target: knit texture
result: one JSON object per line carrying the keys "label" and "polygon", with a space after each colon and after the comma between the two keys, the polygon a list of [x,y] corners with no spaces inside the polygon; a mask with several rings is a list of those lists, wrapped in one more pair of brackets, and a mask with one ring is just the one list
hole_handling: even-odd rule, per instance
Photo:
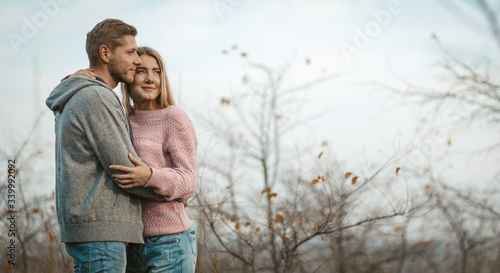
{"label": "knit texture", "polygon": [[196,165],[195,156],[197,148],[197,140],[194,128],[190,119],[183,110],[175,106],[170,106],[164,109],[145,111],[135,110],[134,114],[130,116],[130,120],[133,136],[135,149],[138,155],[152,170],[152,175],[145,187],[150,187],[158,194],[164,197],[166,201],[174,202],[160,202],[147,198],[142,198],[142,217],[144,225],[144,237],[172,234],[186,231],[194,225],[187,215],[183,204],[172,200],[181,198],[188,199],[195,191],[197,186],[196,175]]}

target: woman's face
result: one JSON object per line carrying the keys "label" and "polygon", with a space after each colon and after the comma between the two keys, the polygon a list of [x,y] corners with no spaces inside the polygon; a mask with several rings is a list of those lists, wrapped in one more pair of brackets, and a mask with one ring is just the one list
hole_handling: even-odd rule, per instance
{"label": "woman's face", "polygon": [[157,106],[156,98],[159,96],[160,92],[159,88],[161,83],[161,72],[158,63],[154,57],[144,54],[140,56],[142,63],[137,68],[136,72],[134,76],[134,81],[130,85],[130,96],[133,100],[135,105],[139,110],[144,107],[148,108]]}

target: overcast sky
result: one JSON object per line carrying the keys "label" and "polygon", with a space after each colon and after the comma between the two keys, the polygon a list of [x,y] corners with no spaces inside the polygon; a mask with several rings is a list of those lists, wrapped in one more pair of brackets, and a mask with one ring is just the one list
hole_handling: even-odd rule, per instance
{"label": "overcast sky", "polygon": [[[180,105],[189,112],[218,105],[220,97],[229,95],[230,87],[238,84],[245,67],[240,57],[232,58],[220,52],[227,50],[237,57],[242,51],[247,53],[247,60],[277,67],[289,61],[292,67],[287,83],[291,86],[326,75],[343,72],[343,77],[317,85],[301,98],[306,102],[304,116],[319,109],[329,109],[323,117],[304,125],[304,132],[296,132],[297,141],[306,138],[319,148],[321,142],[328,141],[340,160],[351,161],[362,158],[364,151],[374,158],[381,156],[401,137],[406,141],[417,138],[433,141],[437,147],[432,153],[450,149],[445,170],[458,179],[466,181],[472,177],[491,177],[495,168],[491,157],[471,159],[468,152],[484,147],[498,139],[498,128],[459,128],[439,118],[436,123],[430,125],[428,113],[413,107],[395,107],[397,103],[368,83],[375,81],[397,86],[403,86],[394,74],[408,81],[426,86],[442,86],[442,73],[437,66],[440,56],[438,47],[431,37],[434,32],[448,48],[464,57],[482,56],[494,59],[499,57],[483,28],[484,24],[469,7],[451,3],[456,1],[414,0],[272,0],[186,0],[154,1],[40,0],[36,1],[1,1],[0,6],[0,78],[3,85],[1,91],[0,148],[8,152],[27,132],[41,111],[46,111],[38,134],[48,161],[53,160],[53,118],[44,105],[45,99],[62,77],[88,65],[85,49],[85,34],[104,18],[118,18],[138,28],[137,44],[153,47],[161,53],[166,63],[171,83]],[[438,130],[446,137],[436,139],[426,133]],[[453,138],[452,148],[446,148],[446,141]]]}

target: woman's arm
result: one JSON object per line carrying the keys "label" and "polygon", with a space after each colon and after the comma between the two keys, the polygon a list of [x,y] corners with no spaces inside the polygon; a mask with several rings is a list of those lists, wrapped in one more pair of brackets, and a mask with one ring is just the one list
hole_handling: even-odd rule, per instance
{"label": "woman's arm", "polygon": [[94,73],[93,69],[89,68],[85,68],[87,69],[81,69],[75,72],[74,74],[66,76],[66,77],[61,80],[62,81],[68,78],[75,77],[85,77],[93,79],[96,79],[96,75]]}
{"label": "woman's arm", "polygon": [[168,139],[167,152],[170,156],[172,164],[172,168],[152,168],[152,176],[145,186],[153,189],[155,193],[164,196],[168,201],[181,198],[186,199],[195,192],[197,185],[196,158],[197,144],[196,134],[192,123],[188,116],[182,109],[176,107],[172,109],[172,116],[168,121],[171,129],[168,132]]}
{"label": "woman's arm", "polygon": [[[163,152],[169,154],[173,166],[169,168],[150,168],[144,164],[135,164],[138,166],[131,168],[113,165],[109,168],[126,172],[125,174],[119,174],[112,176],[123,186],[120,186],[124,189],[143,186],[152,188],[154,192],[162,196],[168,201],[178,200],[187,198],[195,192],[197,184],[196,169],[196,161],[195,156],[197,148],[197,140],[193,125],[185,112],[179,108],[172,109],[172,118],[167,119],[172,129],[168,131],[167,142],[167,151]],[[131,160],[136,160],[131,157]]]}

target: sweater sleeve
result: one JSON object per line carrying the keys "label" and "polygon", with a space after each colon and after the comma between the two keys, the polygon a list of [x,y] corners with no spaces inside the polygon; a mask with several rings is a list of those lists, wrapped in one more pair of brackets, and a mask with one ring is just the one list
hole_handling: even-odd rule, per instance
{"label": "sweater sleeve", "polygon": [[[110,90],[103,92],[93,89],[85,91],[87,99],[82,102],[79,116],[83,125],[87,137],[92,150],[100,162],[105,171],[110,177],[114,183],[118,185],[118,182],[111,177],[115,171],[109,169],[110,164],[121,165],[131,167],[136,166],[128,159],[128,153],[131,153],[134,157],[139,158],[136,153],[132,145],[129,132],[127,128],[128,124],[124,113],[118,99],[111,93],[106,92],[114,92]],[[150,189],[140,187],[124,190],[130,193],[143,197],[145,197],[160,201],[164,200],[163,198]]]}
{"label": "sweater sleeve", "polygon": [[164,156],[169,156],[172,163],[171,168],[152,168],[152,175],[145,187],[153,189],[158,194],[163,196],[167,201],[171,201],[181,198],[188,198],[195,192],[197,185],[196,162],[195,158],[197,147],[197,140],[195,131],[192,122],[184,111],[175,106],[167,119],[167,131]]}

